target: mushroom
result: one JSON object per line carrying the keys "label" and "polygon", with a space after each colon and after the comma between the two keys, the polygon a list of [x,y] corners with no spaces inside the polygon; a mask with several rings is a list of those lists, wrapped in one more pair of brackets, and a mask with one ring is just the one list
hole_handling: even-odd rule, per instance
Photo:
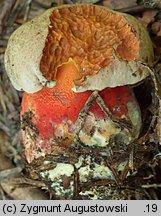
{"label": "mushroom", "polygon": [[[52,154],[59,155],[70,153],[69,149],[74,146],[80,145],[84,148],[98,148],[107,150],[107,146],[112,142],[126,145],[138,138],[142,124],[140,110],[132,89],[132,85],[140,82],[148,76],[153,65],[154,57],[152,45],[148,34],[142,25],[133,17],[129,15],[113,11],[104,7],[93,5],[84,4],[80,5],[69,5],[49,9],[43,14],[26,23],[19,28],[11,35],[5,54],[5,64],[6,70],[11,81],[16,89],[25,91],[22,101],[21,117],[22,127],[22,135],[26,158],[28,163],[31,163],[38,158]],[[58,166],[63,170],[63,176],[73,175],[74,170],[69,163],[62,168],[62,164],[58,163],[54,173],[58,173]],[[95,169],[99,167],[99,176],[106,178],[107,171],[103,172],[99,165],[95,163]],[[85,179],[84,170],[79,166],[79,174],[81,179]],[[43,177],[54,174],[45,172],[40,176]],[[90,170],[90,176],[96,176],[96,172]],[[70,172],[65,171],[65,167],[69,168]],[[103,177],[101,176],[100,172],[106,173]],[[88,158],[88,164],[92,160]],[[61,176],[60,170],[58,176]]]}

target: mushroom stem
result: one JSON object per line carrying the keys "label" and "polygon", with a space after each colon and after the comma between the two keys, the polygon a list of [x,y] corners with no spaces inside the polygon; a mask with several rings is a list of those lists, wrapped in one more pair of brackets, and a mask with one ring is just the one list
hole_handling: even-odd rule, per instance
{"label": "mushroom stem", "polygon": [[106,88],[101,91],[89,91],[78,93],[72,91],[74,80],[78,78],[79,76],[78,70],[74,62],[70,61],[57,68],[56,78],[56,85],[52,88],[45,87],[41,90],[33,94],[25,93],[23,97],[21,115],[23,134],[23,140],[27,159],[29,163],[35,158],[50,153],[53,145],[59,145],[68,148],[69,145],[79,140],[86,145],[107,146],[111,137],[119,135],[127,138],[122,138],[124,142],[128,144],[132,140],[138,136],[141,125],[140,111],[134,95],[131,89],[127,86],[112,88]]}

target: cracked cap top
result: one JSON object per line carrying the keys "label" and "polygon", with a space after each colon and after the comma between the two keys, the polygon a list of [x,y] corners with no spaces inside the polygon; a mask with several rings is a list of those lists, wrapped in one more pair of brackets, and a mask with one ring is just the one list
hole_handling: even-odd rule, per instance
{"label": "cracked cap top", "polygon": [[75,82],[75,86],[74,91],[101,90],[107,87],[112,87],[135,83],[145,78],[149,73],[149,66],[152,66],[154,56],[151,42],[147,32],[143,27],[136,19],[129,15],[112,11],[106,8],[94,5],[74,5],[70,6],[65,6],[49,9],[43,14],[26,23],[16,30],[11,36],[5,54],[5,64],[6,70],[15,88],[19,90],[24,90],[28,92],[35,92],[46,86],[53,87],[56,83],[52,81],[56,79],[57,68],[63,64],[68,63],[71,58],[78,69],[78,78]]}

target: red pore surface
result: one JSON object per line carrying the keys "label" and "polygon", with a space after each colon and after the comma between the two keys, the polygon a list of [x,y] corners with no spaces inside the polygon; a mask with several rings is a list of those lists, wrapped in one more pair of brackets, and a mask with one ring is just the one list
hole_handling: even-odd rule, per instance
{"label": "red pore surface", "polygon": [[[92,93],[92,91],[88,91],[80,93],[76,93],[72,91],[73,84],[73,80],[77,79],[78,73],[76,66],[72,62],[68,62],[68,64],[65,64],[58,68],[56,79],[56,86],[52,88],[44,88],[38,92],[33,94],[24,93],[22,103],[21,117],[22,123],[22,127],[24,131],[23,137],[25,146],[29,145],[26,151],[31,151],[31,138],[27,142],[28,136],[36,137],[35,143],[42,151],[46,153],[50,153],[52,144],[51,140],[55,138],[54,131],[56,127],[62,123],[66,123],[70,125],[71,133],[74,132],[74,125],[79,115],[87,100]],[[128,117],[127,103],[135,100],[131,91],[127,86],[123,86],[121,87],[111,88],[107,88],[100,92],[99,93],[105,103],[113,115],[121,118]],[[88,110],[94,114],[96,119],[108,119],[108,117],[102,110],[95,100],[91,105]],[[30,133],[26,132],[30,130]],[[29,118],[27,119],[27,115]]]}

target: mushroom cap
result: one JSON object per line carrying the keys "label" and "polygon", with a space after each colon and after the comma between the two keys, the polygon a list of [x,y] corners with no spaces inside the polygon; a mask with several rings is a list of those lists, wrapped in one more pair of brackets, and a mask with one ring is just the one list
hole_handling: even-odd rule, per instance
{"label": "mushroom cap", "polygon": [[93,5],[83,4],[81,5],[73,5],[51,8],[41,15],[28,22],[20,27],[11,36],[5,54],[5,65],[7,73],[16,89],[25,91],[31,93],[38,91],[44,87],[42,86],[53,87],[55,84],[55,79],[58,67],[66,63],[71,59],[74,61],[78,69],[79,77],[75,82],[74,91],[82,92],[88,90],[101,90],[105,88],[137,83],[149,75],[150,68],[153,64],[154,58],[152,44],[147,32],[141,24],[132,16],[110,10],[104,7]]}

